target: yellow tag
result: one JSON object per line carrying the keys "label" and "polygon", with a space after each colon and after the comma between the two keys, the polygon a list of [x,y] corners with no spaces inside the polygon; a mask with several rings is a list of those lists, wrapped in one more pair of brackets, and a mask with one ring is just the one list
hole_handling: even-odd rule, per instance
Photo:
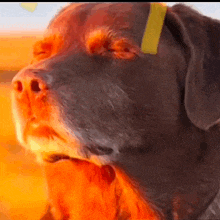
{"label": "yellow tag", "polygon": [[157,54],[158,46],[161,33],[164,21],[165,15],[166,15],[167,7],[164,3],[151,3],[150,12],[146,26],[144,35],[142,41],[141,49],[143,53]]}
{"label": "yellow tag", "polygon": [[20,6],[26,10],[30,12],[34,12],[36,8],[38,3],[20,3]]}

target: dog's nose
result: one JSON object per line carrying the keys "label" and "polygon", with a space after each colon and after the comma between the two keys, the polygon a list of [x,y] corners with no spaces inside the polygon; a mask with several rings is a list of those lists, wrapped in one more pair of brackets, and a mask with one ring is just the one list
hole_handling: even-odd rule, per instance
{"label": "dog's nose", "polygon": [[16,119],[24,120],[28,120],[37,119],[46,121],[50,117],[49,112],[51,112],[50,108],[49,99],[50,95],[48,93],[48,87],[46,82],[47,81],[43,79],[42,75],[48,73],[42,70],[23,69],[13,78],[12,83],[13,88],[12,95],[13,111],[15,114]]}
{"label": "dog's nose", "polygon": [[46,82],[43,80],[38,76],[38,72],[35,70],[24,70],[16,75],[13,79],[12,81],[13,89],[16,94],[20,96],[22,94],[27,92],[30,95],[40,95],[41,93],[45,93],[43,92],[48,89]]}

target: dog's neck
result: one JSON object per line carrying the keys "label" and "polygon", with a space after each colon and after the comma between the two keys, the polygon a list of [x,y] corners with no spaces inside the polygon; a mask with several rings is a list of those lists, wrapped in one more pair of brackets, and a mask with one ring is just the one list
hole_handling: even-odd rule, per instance
{"label": "dog's neck", "polygon": [[[161,165],[160,167],[151,165],[149,169],[143,169],[143,164],[146,164],[148,160],[140,158],[136,161],[131,155],[126,157],[126,161],[122,161],[123,165],[122,168],[128,175],[133,177],[142,189],[140,190],[146,193],[146,198],[149,198],[155,205],[159,207],[167,219],[183,220],[184,219],[197,219],[202,213],[206,212],[207,207],[212,203],[218,193],[219,187],[218,183],[217,178],[211,178],[209,174],[205,170],[201,168],[198,170],[186,170],[181,173],[173,171],[167,167]],[[209,177],[209,181],[205,180]],[[219,213],[220,216],[220,210]]]}

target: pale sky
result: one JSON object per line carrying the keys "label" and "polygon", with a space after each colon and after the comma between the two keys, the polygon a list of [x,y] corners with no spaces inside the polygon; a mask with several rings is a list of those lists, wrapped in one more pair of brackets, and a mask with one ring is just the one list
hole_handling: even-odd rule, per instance
{"label": "pale sky", "polygon": [[[20,6],[19,2],[15,3],[0,3],[0,33],[7,32],[12,32],[33,31],[43,30],[48,26],[49,22],[54,16],[61,8],[69,3],[65,2],[59,3],[58,2],[54,3],[39,3],[35,11],[34,12],[30,12],[24,9]],[[196,9],[205,15],[215,18],[220,19],[220,3],[197,3],[191,2],[185,4],[191,5],[195,9]],[[174,5],[175,3],[167,2],[168,6]]]}

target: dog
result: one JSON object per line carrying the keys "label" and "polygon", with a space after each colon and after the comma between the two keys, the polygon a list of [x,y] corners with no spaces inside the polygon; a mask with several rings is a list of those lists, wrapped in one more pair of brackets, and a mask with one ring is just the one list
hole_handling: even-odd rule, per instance
{"label": "dog", "polygon": [[13,79],[12,103],[18,140],[26,148],[35,152],[44,170],[48,186],[49,208],[43,219],[70,220],[88,219],[125,220],[212,219],[220,219],[220,208],[214,210],[210,207],[218,197],[219,185],[220,139],[219,130],[220,108],[220,93],[219,89],[220,79],[220,22],[205,16],[185,5],[179,4],[167,8],[156,54],[142,52],[141,47],[151,8],[151,3],[74,3],[64,8],[52,20],[47,29],[43,40],[35,44],[33,51],[33,60],[31,64],[20,71]]}

